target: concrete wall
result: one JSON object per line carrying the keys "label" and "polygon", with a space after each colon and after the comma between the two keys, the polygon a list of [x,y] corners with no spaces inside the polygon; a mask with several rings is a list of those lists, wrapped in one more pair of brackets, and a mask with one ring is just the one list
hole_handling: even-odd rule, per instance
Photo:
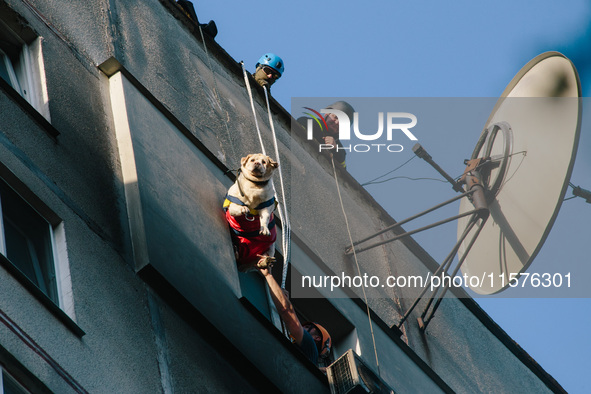
{"label": "concrete wall", "polygon": [[[43,50],[52,125],[61,133],[53,140],[24,108],[4,94],[0,94],[0,162],[62,219],[65,227],[76,323],[86,334],[79,337],[27,291],[6,269],[0,268],[0,294],[0,309],[13,321],[0,325],[0,344],[21,363],[4,366],[10,371],[25,368],[53,392],[213,392],[277,390],[285,392],[327,392],[325,377],[308,364],[274,328],[240,300],[244,293],[233,260],[230,239],[220,206],[231,179],[223,170],[237,168],[240,157],[260,149],[240,67],[216,44],[207,38],[208,54],[190,23],[169,0],[124,1],[110,0],[86,2],[11,0],[5,2],[43,38]],[[399,392],[549,391],[547,376],[534,373],[535,363],[522,361],[482,320],[487,316],[477,315],[456,298],[445,299],[426,333],[419,332],[413,315],[404,327],[402,340],[393,337],[389,326],[396,324],[410,301],[411,295],[381,288],[367,300],[374,314],[382,377]],[[331,162],[291,128],[290,116],[273,101],[274,121],[280,146],[283,176],[288,180],[288,201],[298,257],[292,263],[302,273],[355,273],[354,261],[342,254],[349,241],[340,210]],[[419,246],[410,241],[392,243],[363,254],[359,261],[364,271],[376,276],[426,274],[430,261]],[[393,221],[346,172],[338,170],[343,196],[355,240],[375,232]],[[373,345],[365,309],[341,294],[330,302],[357,329],[363,359],[374,368]],[[255,104],[267,150],[272,146],[262,91],[255,87]],[[120,103],[124,103],[130,146],[121,142]],[[136,182],[126,176],[129,163],[135,165]],[[42,350],[56,362],[51,363],[38,355]],[[24,338],[31,338],[38,347],[26,345]],[[22,383],[33,385],[32,377]]]}

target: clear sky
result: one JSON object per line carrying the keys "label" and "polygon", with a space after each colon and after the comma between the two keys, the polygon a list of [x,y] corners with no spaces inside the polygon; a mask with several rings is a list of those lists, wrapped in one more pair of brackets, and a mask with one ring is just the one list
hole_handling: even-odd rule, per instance
{"label": "clear sky", "polygon": [[[290,112],[293,97],[498,97],[515,74],[531,59],[545,51],[559,51],[571,59],[579,71],[585,97],[591,96],[591,4],[586,0],[541,0],[537,1],[509,0],[482,2],[465,0],[435,1],[334,1],[250,2],[229,0],[213,2],[194,2],[200,22],[215,20],[219,31],[216,41],[237,61],[244,60],[250,72],[262,53],[275,52],[285,61],[285,74],[272,88],[272,96]],[[478,302],[495,321],[570,393],[591,393],[591,384],[587,376],[591,366],[591,299],[531,298],[477,299]],[[578,198],[565,202],[549,237],[531,268],[531,272],[554,272],[567,266],[591,266],[591,205]],[[435,181],[415,181],[399,178],[380,185],[367,185],[367,189],[394,218],[400,220],[452,196],[454,192],[446,184]],[[454,176],[463,170],[463,160],[469,156],[486,118],[471,136],[450,125],[424,132],[419,139],[439,164]],[[584,123],[571,183],[591,190],[591,131]],[[441,260],[454,242],[456,230],[453,226],[433,234],[427,232],[415,238],[435,259]],[[437,177],[436,172],[416,158],[392,175],[415,177]],[[364,165],[365,157],[350,155],[347,169],[362,183],[372,178]],[[408,148],[389,164],[375,170],[376,176],[395,168],[413,156]],[[426,194],[436,196],[437,200],[415,197]],[[591,281],[591,277],[577,279]]]}

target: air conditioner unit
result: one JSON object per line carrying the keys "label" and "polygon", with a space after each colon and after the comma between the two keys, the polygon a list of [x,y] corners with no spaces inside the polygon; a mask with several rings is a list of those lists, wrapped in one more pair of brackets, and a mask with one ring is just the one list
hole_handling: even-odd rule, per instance
{"label": "air conditioner unit", "polygon": [[350,349],[327,368],[327,374],[331,391],[332,394],[352,394],[361,393],[384,394],[396,394],[393,390],[367,366],[363,363],[362,359],[355,354],[352,349]]}

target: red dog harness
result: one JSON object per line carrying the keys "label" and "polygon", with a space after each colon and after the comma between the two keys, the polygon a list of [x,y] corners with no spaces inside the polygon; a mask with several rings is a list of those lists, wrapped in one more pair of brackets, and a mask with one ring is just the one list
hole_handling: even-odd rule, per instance
{"label": "red dog harness", "polygon": [[244,214],[237,217],[230,215],[228,208],[230,203],[246,206],[244,202],[235,197],[227,195],[223,205],[225,211],[225,215],[230,227],[233,243],[237,250],[238,254],[237,261],[238,265],[247,265],[255,263],[261,258],[256,255],[263,255],[267,253],[276,239],[277,235],[273,213],[271,213],[269,224],[270,235],[262,235],[259,233],[260,229],[260,217],[257,210],[276,204],[274,197],[258,205],[255,212],[251,211],[251,214]]}

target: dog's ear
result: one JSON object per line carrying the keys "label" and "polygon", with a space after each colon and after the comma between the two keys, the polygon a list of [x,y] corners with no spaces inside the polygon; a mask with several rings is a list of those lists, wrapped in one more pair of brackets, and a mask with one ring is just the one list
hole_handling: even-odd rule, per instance
{"label": "dog's ear", "polygon": [[275,169],[276,168],[277,168],[279,164],[271,158],[272,157],[267,156],[268,161],[270,166]]}
{"label": "dog's ear", "polygon": [[253,154],[251,154],[247,155],[248,156],[242,158],[241,161],[241,166],[244,166],[249,159],[252,155]]}

